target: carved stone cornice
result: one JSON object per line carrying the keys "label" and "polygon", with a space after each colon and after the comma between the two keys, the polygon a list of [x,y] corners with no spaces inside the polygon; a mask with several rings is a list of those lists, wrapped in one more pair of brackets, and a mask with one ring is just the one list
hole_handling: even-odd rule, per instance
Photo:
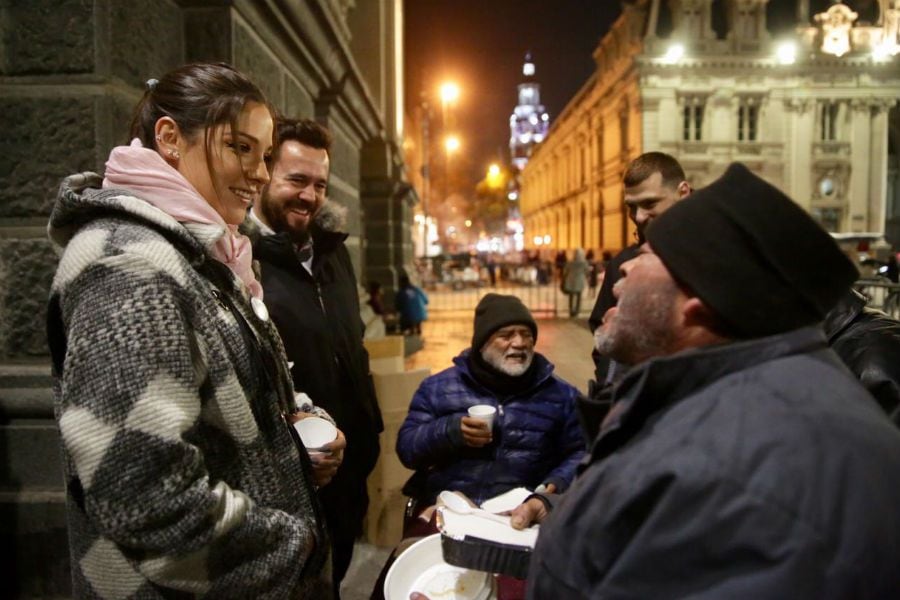
{"label": "carved stone cornice", "polygon": [[814,99],[810,98],[786,98],[783,100],[786,110],[802,114],[811,110],[814,106]]}

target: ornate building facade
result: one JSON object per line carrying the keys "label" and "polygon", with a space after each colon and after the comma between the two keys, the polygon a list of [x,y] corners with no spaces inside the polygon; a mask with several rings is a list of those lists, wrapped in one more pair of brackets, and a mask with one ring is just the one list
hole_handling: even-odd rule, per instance
{"label": "ornate building facade", "polygon": [[522,207],[527,243],[550,238],[555,249],[580,247],[616,250],[632,241],[632,227],[622,206],[621,174],[628,162],[643,151],[660,150],[678,156],[695,188],[711,182],[733,161],[740,161],[783,190],[833,232],[883,231],[895,245],[900,244],[896,223],[900,217],[897,109],[893,108],[900,93],[900,1],[874,0],[859,3],[867,18],[862,22],[853,2],[822,7],[799,0],[786,17],[766,0],[638,0],[623,4],[623,13],[593,54],[598,68],[553,124],[545,142],[536,149],[522,176]]}

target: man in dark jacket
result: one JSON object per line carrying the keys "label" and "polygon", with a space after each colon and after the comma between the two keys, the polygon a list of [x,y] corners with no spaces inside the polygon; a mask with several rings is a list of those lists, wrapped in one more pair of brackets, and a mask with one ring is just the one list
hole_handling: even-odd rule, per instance
{"label": "man in dark jacket", "polygon": [[875,398],[894,423],[900,428],[900,322],[877,310],[866,307],[866,298],[854,290],[849,290],[826,317],[823,326],[830,346],[857,377],[863,385]]}
{"label": "man in dark jacket", "polygon": [[[897,597],[900,577],[900,434],[828,346],[818,324],[856,278],[856,270],[828,235],[796,203],[737,163],[715,182],[676,204],[650,226],[639,256],[622,266],[623,280],[616,290],[619,303],[603,324],[596,341],[615,360],[634,365],[615,390],[615,404],[603,424],[583,471],[543,522],[529,572],[529,598],[842,598],[869,599]],[[535,497],[515,511],[516,525],[549,508]]]}
{"label": "man in dark jacket", "polygon": [[366,481],[379,455],[378,435],[383,427],[370,376],[368,356],[362,344],[364,328],[361,318],[356,276],[344,241],[348,235],[337,230],[342,225],[339,210],[325,199],[329,172],[330,133],[312,120],[281,120],[278,124],[279,145],[274,156],[270,182],[262,196],[259,208],[251,216],[263,233],[254,246],[254,256],[260,263],[265,302],[284,342],[296,391],[307,393],[316,406],[326,409],[346,436],[347,444],[344,460],[331,482],[319,490],[333,542],[335,595],[350,563],[355,539],[360,535],[368,504]]}
{"label": "man in dark jacket", "polygon": [[[639,156],[628,165],[623,177],[624,194],[623,201],[628,210],[629,216],[636,226],[638,242],[625,248],[606,265],[604,280],[589,319],[589,325],[592,333],[600,326],[607,311],[617,304],[612,288],[618,280],[621,265],[635,257],[641,244],[645,242],[645,231],[649,223],[691,192],[691,187],[688,183],[683,169],[675,157],[661,152],[648,152]],[[591,354],[595,364],[595,380],[600,385],[616,377],[616,370],[620,366],[612,364],[608,356],[604,356],[595,349]],[[628,369],[626,364],[620,370]]]}
{"label": "man in dark jacket", "polygon": [[[398,434],[397,451],[402,463],[417,472],[405,490],[417,498],[422,506],[433,504],[437,494],[444,490],[460,490],[477,503],[522,485],[532,489],[540,486],[561,492],[572,482],[577,464],[584,455],[584,445],[575,410],[576,389],[553,374],[553,365],[534,349],[538,326],[527,308],[516,296],[492,294],[485,295],[476,307],[472,347],[454,359],[454,366],[424,380],[413,397],[408,415]],[[497,408],[492,428],[484,421],[468,416],[468,408],[480,404]]]}

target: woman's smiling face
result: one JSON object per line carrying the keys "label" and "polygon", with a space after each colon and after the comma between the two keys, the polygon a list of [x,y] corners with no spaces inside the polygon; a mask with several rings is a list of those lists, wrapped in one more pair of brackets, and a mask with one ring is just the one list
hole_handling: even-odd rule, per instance
{"label": "woman's smiling face", "polygon": [[[183,144],[177,169],[224,220],[227,224],[238,225],[243,221],[250,206],[258,200],[261,190],[270,179],[266,161],[271,156],[274,125],[272,116],[266,105],[256,102],[247,102],[237,120],[237,128],[234,132],[229,123],[215,126],[197,134],[196,139]],[[205,141],[207,134],[210,140],[208,157]]]}

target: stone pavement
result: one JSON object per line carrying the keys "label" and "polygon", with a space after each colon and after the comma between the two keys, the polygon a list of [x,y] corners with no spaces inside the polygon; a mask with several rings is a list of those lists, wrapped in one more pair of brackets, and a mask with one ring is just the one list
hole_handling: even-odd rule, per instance
{"label": "stone pavement", "polygon": [[[587,327],[586,319],[539,319],[536,350],[546,356],[556,367],[556,374],[568,381],[584,393],[587,391],[587,382],[593,375],[593,365],[590,355],[592,337]],[[473,310],[436,314],[423,324],[422,338],[425,347],[406,358],[406,369],[429,367],[434,374],[451,365],[451,359],[471,343]],[[359,542],[356,547],[353,562],[342,586],[342,600],[364,600],[369,598],[374,583],[390,552],[390,548],[380,548],[366,542]]]}

